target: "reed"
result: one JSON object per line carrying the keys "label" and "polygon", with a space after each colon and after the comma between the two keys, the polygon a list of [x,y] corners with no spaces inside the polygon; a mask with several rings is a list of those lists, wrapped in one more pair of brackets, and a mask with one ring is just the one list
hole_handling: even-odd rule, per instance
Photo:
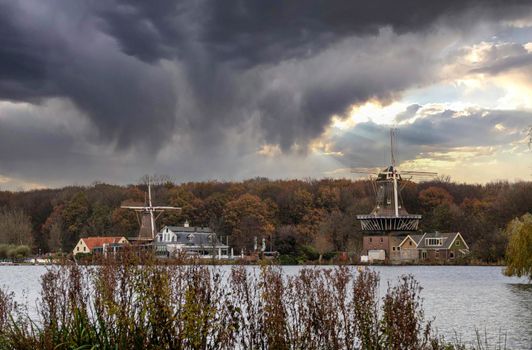
{"label": "reed", "polygon": [[390,285],[383,299],[378,297],[379,275],[368,269],[360,271],[344,266],[332,268],[304,268],[295,276],[285,276],[280,266],[266,264],[258,267],[233,266],[231,270],[185,262],[165,266],[150,255],[140,256],[135,252],[125,252],[119,256],[101,259],[96,266],[79,266],[66,262],[62,265],[50,268],[42,277],[38,317],[30,318],[29,314],[13,302],[13,294],[0,289],[0,349],[7,349],[249,349],[461,349],[460,344],[450,345],[434,335],[428,322],[424,318],[419,285],[412,276],[403,276],[395,285]]}

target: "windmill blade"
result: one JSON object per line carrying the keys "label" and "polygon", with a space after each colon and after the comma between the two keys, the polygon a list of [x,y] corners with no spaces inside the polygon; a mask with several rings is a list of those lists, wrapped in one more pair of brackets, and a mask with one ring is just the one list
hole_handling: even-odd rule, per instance
{"label": "windmill blade", "polygon": [[180,207],[161,206],[153,206],[155,207],[151,207],[155,210],[182,210],[182,208]]}
{"label": "windmill blade", "polygon": [[141,206],[121,206],[120,208],[126,209],[141,210],[147,210],[147,207]]}
{"label": "windmill blade", "polygon": [[399,171],[398,173],[402,175],[420,176],[424,176],[433,177],[438,175],[438,173],[434,172],[416,171]]}

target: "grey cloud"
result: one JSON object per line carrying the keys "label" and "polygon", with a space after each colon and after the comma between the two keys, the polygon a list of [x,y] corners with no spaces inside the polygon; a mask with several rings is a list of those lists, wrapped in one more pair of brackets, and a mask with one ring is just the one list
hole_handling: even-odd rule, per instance
{"label": "grey cloud", "polygon": [[[58,0],[48,3],[30,1],[18,3],[0,1],[3,40],[0,51],[0,98],[34,101],[51,96],[69,97],[97,126],[104,140],[115,143],[122,149],[139,143],[155,151],[175,132],[203,132],[209,128],[239,123],[255,114],[265,116],[260,124],[265,128],[266,142],[279,141],[285,150],[295,143],[304,144],[321,132],[333,113],[341,113],[351,103],[371,98],[387,98],[415,82],[406,71],[398,81],[361,79],[357,59],[346,75],[354,80],[325,86],[317,81],[298,92],[299,86],[291,86],[286,91],[262,91],[253,89],[267,86],[267,75],[250,79],[251,74],[264,66],[275,66],[287,60],[303,61],[310,60],[350,38],[380,35],[383,27],[391,27],[395,33],[411,33],[425,30],[438,21],[455,21],[474,11],[477,17],[515,18],[530,10],[526,2],[470,1],[423,2],[422,7],[415,1],[400,2],[394,1],[359,2],[339,0],[325,4],[319,1],[301,2],[287,1],[273,3],[260,1],[127,1],[91,2]],[[183,71],[177,80],[172,74],[172,65]],[[179,91],[186,91],[189,101],[183,101]],[[281,136],[271,136],[274,129],[283,130]],[[357,55],[359,47],[350,47],[351,54]],[[390,62],[384,62],[394,69],[401,69]],[[258,101],[252,94],[265,96]],[[285,95],[300,95],[298,99],[290,98]]]}
{"label": "grey cloud", "polygon": [[167,1],[147,2],[140,0],[130,1],[118,0],[98,10],[108,32],[118,39],[126,52],[151,61],[174,55],[181,56],[191,40],[202,46],[213,56],[222,61],[228,60],[253,65],[262,62],[278,61],[295,56],[304,56],[330,43],[349,36],[375,34],[383,27],[390,26],[398,33],[414,32],[426,29],[438,20],[459,22],[472,20],[468,15],[472,12],[476,18],[515,18],[530,10],[526,0],[508,1],[491,0],[485,1],[476,0],[420,1],[412,0],[399,2],[391,0],[363,1],[336,0],[330,1],[311,0],[303,3],[293,0],[273,2],[265,1],[234,0],[222,1],[211,0],[193,1]]}
{"label": "grey cloud", "polygon": [[494,62],[483,67],[471,70],[471,73],[488,73],[494,75],[510,70],[530,66],[532,65],[532,53],[523,53],[518,55],[512,56],[497,60]]}
{"label": "grey cloud", "polygon": [[[470,111],[467,115],[463,116],[463,111],[454,111],[448,110],[439,113],[435,113],[420,118],[409,124],[400,125],[397,133],[398,157],[400,161],[413,160],[422,152],[446,152],[465,147],[488,147],[507,146],[524,138],[523,131],[532,119],[532,113],[523,111],[485,110]],[[342,152],[345,156],[337,158],[346,166],[375,167],[389,163],[389,140],[388,136],[389,126],[376,124],[371,122],[360,123],[347,133],[339,135],[330,140],[334,151]],[[500,130],[494,127],[498,124],[505,128]]]}
{"label": "grey cloud", "polygon": [[415,116],[416,112],[421,108],[421,106],[417,104],[413,104],[413,105],[408,106],[406,110],[405,111],[398,114],[397,114],[395,118],[396,122],[401,122],[410,119]]}
{"label": "grey cloud", "polygon": [[[282,150],[305,149],[308,142],[321,134],[334,114],[343,115],[350,105],[373,99],[389,102],[406,89],[433,81],[435,68],[440,65],[437,54],[448,44],[438,31],[438,27],[467,28],[477,22],[519,18],[529,13],[532,7],[525,1],[392,1],[284,1],[276,2],[248,0],[121,1],[117,0],[104,2],[60,0],[45,2],[34,0],[19,2],[0,0],[0,100],[29,102],[40,108],[51,98],[63,98],[72,101],[77,116],[90,122],[99,139],[91,138],[91,145],[118,148],[110,159],[132,151],[139,152],[139,162],[149,162],[142,154],[157,154],[176,144],[175,157],[223,160],[228,141],[238,142],[251,154],[263,143],[279,144]],[[47,130],[41,141],[35,134],[33,145],[57,154],[79,144],[66,130],[61,136]],[[7,134],[3,146],[9,148],[8,142],[20,145]],[[239,152],[227,156],[240,157]],[[32,160],[30,153],[22,153]],[[0,171],[8,166],[0,164]]]}
{"label": "grey cloud", "polygon": [[0,99],[26,101],[38,104],[51,97],[64,97],[70,99],[92,122],[99,130],[102,141],[112,143],[123,149],[137,144],[155,150],[161,146],[164,140],[172,134],[175,123],[175,107],[177,98],[171,78],[160,66],[153,66],[137,60],[118,51],[114,42],[102,33],[97,31],[90,13],[91,9],[83,6],[75,6],[69,2],[56,1],[47,7],[39,2],[39,13],[26,9],[32,2],[16,3],[0,2],[2,40],[6,40],[0,47]]}

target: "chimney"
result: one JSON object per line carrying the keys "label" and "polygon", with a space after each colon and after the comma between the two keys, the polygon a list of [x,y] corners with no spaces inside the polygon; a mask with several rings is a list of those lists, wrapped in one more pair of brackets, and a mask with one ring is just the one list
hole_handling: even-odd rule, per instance
{"label": "chimney", "polygon": [[184,227],[189,227],[189,223],[187,219],[184,224]]}

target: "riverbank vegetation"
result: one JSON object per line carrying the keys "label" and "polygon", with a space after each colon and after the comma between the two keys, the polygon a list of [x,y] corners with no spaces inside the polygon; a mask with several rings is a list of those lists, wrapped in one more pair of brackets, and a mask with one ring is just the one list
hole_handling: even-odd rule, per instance
{"label": "riverbank vegetation", "polygon": [[352,267],[342,266],[331,269],[304,268],[295,276],[284,275],[281,267],[268,265],[253,267],[235,266],[226,274],[215,267],[191,264],[160,265],[151,257],[126,253],[118,257],[102,260],[98,267],[84,267],[70,264],[53,267],[41,277],[42,288],[36,314],[30,312],[27,305],[16,304],[10,291],[0,290],[0,349],[63,350],[68,349],[344,349],[465,349],[464,345],[447,343],[433,332],[430,320],[425,320],[419,286],[412,276],[401,276],[394,285],[389,285],[383,298],[379,297],[379,274],[367,269],[359,271]]}
{"label": "riverbank vegetation", "polygon": [[[282,261],[293,263],[317,260],[326,261],[341,251],[354,255],[359,254],[362,244],[362,233],[355,214],[370,213],[374,204],[374,195],[371,182],[366,180],[327,179],[319,180],[271,180],[260,178],[238,182],[221,182],[215,181],[178,184],[161,177],[153,186],[153,195],[156,203],[183,207],[181,212],[165,213],[159,220],[159,225],[180,225],[187,219],[193,226],[210,226],[240,254],[240,249],[252,249],[254,237],[267,239],[267,248],[280,252]],[[0,243],[13,244],[30,244],[35,252],[61,251],[69,253],[80,237],[100,235],[127,236],[138,234],[138,223],[134,212],[120,208],[121,202],[142,203],[145,198],[146,185],[119,186],[96,183],[87,187],[72,186],[59,189],[36,190],[24,192],[0,191],[1,222],[10,224],[0,225]],[[446,178],[421,183],[405,182],[401,197],[409,213],[422,213],[421,231],[460,231],[470,247],[472,262],[496,263],[503,261],[508,239],[503,230],[510,221],[527,213],[532,207],[532,182],[497,182],[480,185],[455,183]]]}
{"label": "riverbank vegetation", "polygon": [[27,257],[30,256],[31,249],[28,245],[23,245],[0,244],[0,259],[8,259],[12,261],[18,261]]}
{"label": "riverbank vegetation", "polygon": [[524,214],[521,218],[517,218],[511,221],[506,230],[509,240],[507,251],[507,266],[505,272],[508,275],[525,276],[532,280],[532,214]]}

